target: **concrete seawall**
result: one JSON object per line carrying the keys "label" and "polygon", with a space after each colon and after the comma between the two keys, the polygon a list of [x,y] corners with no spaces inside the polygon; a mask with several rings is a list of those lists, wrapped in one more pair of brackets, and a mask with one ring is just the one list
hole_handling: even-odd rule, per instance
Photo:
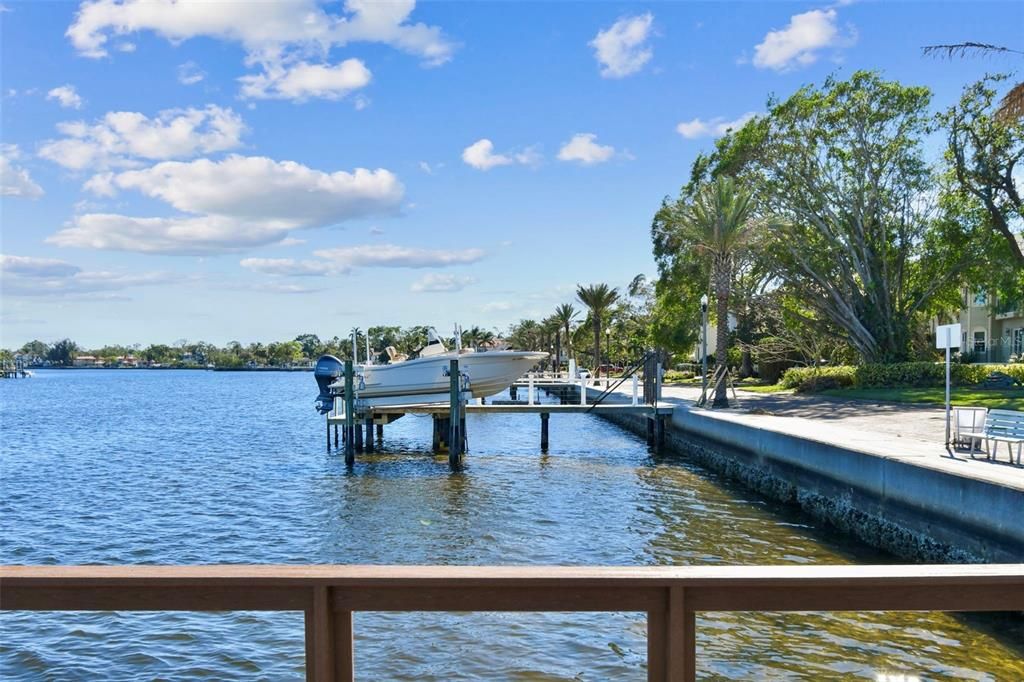
{"label": "concrete seawall", "polygon": [[[805,512],[871,545],[911,560],[931,562],[980,562],[1009,563],[1024,562],[1024,471],[1017,482],[997,482],[951,472],[937,466],[942,454],[912,459],[897,456],[903,445],[896,438],[891,444],[892,456],[778,430],[758,422],[757,415],[702,410],[674,402],[675,411],[666,429],[666,447],[775,499],[799,505]],[[646,416],[617,415],[605,417],[641,435],[646,434]],[[599,393],[590,388],[588,397]]]}

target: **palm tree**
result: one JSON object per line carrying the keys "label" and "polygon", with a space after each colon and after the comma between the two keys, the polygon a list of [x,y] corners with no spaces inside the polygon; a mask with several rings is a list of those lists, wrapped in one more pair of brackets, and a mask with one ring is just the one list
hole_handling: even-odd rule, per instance
{"label": "palm tree", "polygon": [[[753,207],[752,194],[738,186],[732,178],[722,176],[702,188],[692,202],[683,208],[679,223],[680,236],[683,244],[687,244],[710,259],[711,281],[716,299],[717,334],[715,351],[717,376],[727,368],[729,335],[728,322],[729,298],[737,256],[750,242],[755,234],[755,226],[750,220]],[[718,382],[713,407],[728,407],[725,380]]]}
{"label": "palm tree", "polygon": [[479,326],[473,326],[468,330],[464,330],[462,334],[463,338],[462,340],[463,344],[475,350],[478,349],[482,339],[483,331]]}
{"label": "palm tree", "polygon": [[[565,333],[565,337],[569,352],[569,356],[572,357],[572,349],[570,327],[577,314],[575,307],[569,303],[564,303],[556,307],[554,317],[559,321],[561,328]],[[561,332],[556,337],[556,342],[558,358],[560,361],[561,351]]]}
{"label": "palm tree", "polygon": [[495,332],[485,329],[481,329],[479,332],[478,341],[479,347],[488,346],[492,344],[495,340]]}
{"label": "palm tree", "polygon": [[619,297],[618,290],[603,283],[586,286],[578,285],[577,292],[577,297],[590,311],[590,316],[593,328],[594,338],[594,357],[595,375],[599,374],[598,368],[600,364],[600,341],[602,325],[602,318],[609,308],[616,303]]}

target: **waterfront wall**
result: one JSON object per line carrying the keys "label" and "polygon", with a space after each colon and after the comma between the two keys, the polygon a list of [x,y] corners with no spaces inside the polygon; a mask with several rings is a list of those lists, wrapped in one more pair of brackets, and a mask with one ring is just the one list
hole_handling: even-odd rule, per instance
{"label": "waterfront wall", "polygon": [[[939,563],[1024,563],[1024,486],[1011,487],[955,474],[833,444],[805,438],[738,421],[735,416],[677,405],[666,431],[665,450],[680,453],[771,498],[800,506],[806,513],[869,544],[909,560]],[[611,415],[604,417],[642,435],[646,434],[646,416]]]}

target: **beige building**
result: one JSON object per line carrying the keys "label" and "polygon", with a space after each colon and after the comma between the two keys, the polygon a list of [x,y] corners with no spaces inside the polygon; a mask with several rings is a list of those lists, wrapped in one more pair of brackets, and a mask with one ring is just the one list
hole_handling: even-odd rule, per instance
{"label": "beige building", "polygon": [[960,312],[958,320],[962,327],[961,352],[973,354],[976,362],[1009,362],[1011,357],[1020,358],[1024,355],[1024,297],[1017,301],[1002,301],[982,290],[973,290],[965,287],[963,291],[963,308]]}

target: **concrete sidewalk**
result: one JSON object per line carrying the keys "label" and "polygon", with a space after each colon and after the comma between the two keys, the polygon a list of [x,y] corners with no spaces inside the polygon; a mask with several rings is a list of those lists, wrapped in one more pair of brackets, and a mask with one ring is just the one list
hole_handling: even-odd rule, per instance
{"label": "concrete sidewalk", "polygon": [[[704,410],[694,405],[701,392],[699,387],[665,385],[662,391],[662,400],[680,409],[699,410],[719,418],[819,442],[827,443],[954,474],[1024,490],[1024,467],[1010,465],[1005,443],[998,452],[996,461],[987,460],[983,452],[972,459],[966,451],[948,450],[945,445],[945,412],[942,407],[829,398],[788,393],[763,394],[738,390],[739,406],[724,410]],[[618,392],[630,396],[631,386],[623,385]]]}

